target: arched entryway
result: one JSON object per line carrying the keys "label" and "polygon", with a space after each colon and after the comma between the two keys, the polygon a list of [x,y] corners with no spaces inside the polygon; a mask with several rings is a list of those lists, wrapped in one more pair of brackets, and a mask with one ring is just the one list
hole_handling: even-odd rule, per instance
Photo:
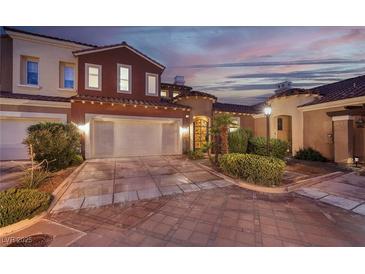
{"label": "arched entryway", "polygon": [[291,153],[292,149],[292,117],[289,115],[280,115],[276,117],[276,138],[282,140],[287,141],[289,144],[289,149]]}
{"label": "arched entryway", "polygon": [[209,139],[209,118],[204,116],[195,116],[193,122],[193,146],[194,150],[202,148],[208,141]]}

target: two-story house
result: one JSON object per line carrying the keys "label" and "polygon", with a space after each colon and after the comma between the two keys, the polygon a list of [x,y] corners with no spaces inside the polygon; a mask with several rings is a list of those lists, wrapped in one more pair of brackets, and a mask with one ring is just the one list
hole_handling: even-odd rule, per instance
{"label": "two-story house", "polygon": [[[250,128],[256,136],[268,136],[288,141],[293,155],[299,148],[312,147],[318,150],[326,157],[337,162],[351,163],[356,157],[364,162],[365,154],[365,75],[310,89],[301,89],[289,88],[278,92],[263,103],[254,106],[220,103],[215,96],[208,93],[194,90],[186,85],[182,76],[177,76],[173,84],[161,83],[164,66],[125,42],[116,45],[98,46],[22,31],[12,28],[4,27],[6,34],[0,38],[0,160],[15,160],[28,158],[27,148],[22,144],[28,126],[40,122],[50,121],[75,123],[82,133],[82,148],[85,158],[92,158],[180,154],[189,150],[201,148],[209,139],[209,127],[217,114],[228,113],[234,117],[236,127]],[[273,111],[269,117],[263,115],[263,105],[270,105]],[[266,132],[268,118],[270,131]]]}

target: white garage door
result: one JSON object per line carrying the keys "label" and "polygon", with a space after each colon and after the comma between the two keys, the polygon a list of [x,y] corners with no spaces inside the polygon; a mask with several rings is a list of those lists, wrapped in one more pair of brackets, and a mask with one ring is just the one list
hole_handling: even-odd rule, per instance
{"label": "white garage door", "polygon": [[156,155],[169,155],[181,153],[181,143],[179,131],[179,121],[173,119],[169,120],[161,120],[152,119],[126,119],[108,120],[93,120],[91,124],[91,137],[92,149],[91,153],[92,157],[114,157],[133,156]]}
{"label": "white garage door", "polygon": [[60,120],[50,119],[28,118],[8,118],[2,117],[0,120],[0,160],[22,160],[29,159],[27,147],[22,143],[26,136],[26,131],[29,126],[40,122],[51,121],[58,121]]}

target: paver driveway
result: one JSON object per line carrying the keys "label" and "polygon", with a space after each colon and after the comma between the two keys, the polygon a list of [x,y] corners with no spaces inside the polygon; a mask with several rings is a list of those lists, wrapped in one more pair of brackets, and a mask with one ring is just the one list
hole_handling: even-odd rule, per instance
{"label": "paver driveway", "polygon": [[179,194],[231,185],[232,184],[203,169],[199,166],[183,156],[156,156],[154,157],[134,157],[92,160],[88,161],[69,186],[53,210],[58,211],[73,210],[83,208],[97,207],[110,204],[114,204],[175,194]]}

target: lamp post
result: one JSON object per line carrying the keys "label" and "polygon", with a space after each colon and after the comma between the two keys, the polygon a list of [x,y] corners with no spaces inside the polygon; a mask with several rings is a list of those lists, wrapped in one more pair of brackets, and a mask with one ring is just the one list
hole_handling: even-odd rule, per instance
{"label": "lamp post", "polygon": [[272,112],[272,110],[271,106],[267,105],[264,109],[264,113],[266,117],[266,144],[267,156],[269,156],[270,132],[270,116]]}

